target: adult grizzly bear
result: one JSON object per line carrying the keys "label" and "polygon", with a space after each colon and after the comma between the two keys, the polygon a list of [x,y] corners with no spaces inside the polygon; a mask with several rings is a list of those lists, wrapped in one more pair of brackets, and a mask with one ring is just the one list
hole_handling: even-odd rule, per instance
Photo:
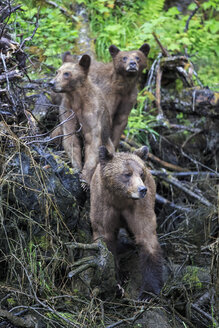
{"label": "adult grizzly bear", "polygon": [[[108,110],[106,106],[105,100],[100,89],[92,83],[88,75],[91,59],[89,55],[83,55],[79,62],[73,63],[67,52],[63,57],[63,65],[58,69],[56,77],[50,83],[54,92],[62,94],[59,110],[62,133],[64,135],[62,143],[65,150],[69,157],[74,168],[81,170],[83,167],[82,174],[82,178],[89,184],[98,161],[98,148],[103,144],[110,149],[113,149],[113,145],[109,137],[111,124]],[[84,144],[84,166],[83,163],[82,145],[82,140]]]}
{"label": "adult grizzly bear", "polygon": [[90,188],[91,196],[91,206],[90,215],[94,240],[103,237],[109,249],[114,254],[117,278],[119,279],[119,262],[117,256],[117,237],[120,228],[125,228],[135,239],[135,243],[139,248],[142,271],[142,282],[139,299],[147,299],[147,291],[158,295],[162,287],[162,258],[160,246],[156,234],[156,216],[154,210],[155,197],[156,189],[154,179],[141,158],[145,158],[148,152],[147,147],[142,147],[133,154],[129,153],[111,153],[102,145],[99,152],[99,162],[93,175]]}
{"label": "adult grizzly bear", "polygon": [[93,62],[89,73],[93,82],[101,88],[108,104],[109,104],[109,109],[112,122],[112,129],[111,138],[115,147],[117,147],[122,133],[127,124],[129,113],[136,103],[137,95],[137,82],[143,70],[147,65],[147,57],[151,47],[147,44],[143,44],[139,50],[129,51],[122,51],[114,45],[109,46],[109,51],[112,57],[113,62],[106,64],[98,62]]}

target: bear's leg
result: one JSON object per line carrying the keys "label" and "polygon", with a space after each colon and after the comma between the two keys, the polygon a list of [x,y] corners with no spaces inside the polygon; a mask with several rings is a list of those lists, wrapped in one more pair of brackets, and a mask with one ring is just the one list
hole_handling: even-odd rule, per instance
{"label": "bear's leg", "polygon": [[77,130],[77,126],[75,125],[73,121],[71,125],[70,123],[72,122],[67,122],[63,124],[63,136],[64,134],[63,141],[63,147],[69,158],[73,167],[74,168],[80,170],[82,169],[82,152],[81,141],[79,137],[75,132]]}
{"label": "bear's leg", "polygon": [[113,143],[116,149],[120,141],[120,138],[127,124],[129,114],[134,104],[124,101],[119,105],[119,107],[114,116],[112,126],[112,132],[111,139]]}
{"label": "bear's leg", "polygon": [[110,250],[114,257],[115,264],[116,278],[119,283],[119,262],[117,254],[117,239],[120,226],[120,213],[116,210],[112,208],[108,207],[108,209],[106,213],[104,213],[104,238],[108,248]]}
{"label": "bear's leg", "polygon": [[[80,139],[75,135],[71,135],[63,138],[63,146],[71,162],[73,168],[80,170],[82,169],[82,149]],[[64,134],[67,135],[65,132],[64,130]]]}
{"label": "bear's leg", "polygon": [[63,134],[61,126],[59,126],[55,128],[50,135],[50,136],[52,143],[56,145],[57,146],[61,145],[62,140],[62,136]]}
{"label": "bear's leg", "polygon": [[85,145],[85,161],[84,166],[82,172],[82,177],[89,185],[97,164],[98,160],[98,147],[94,147],[96,146],[93,144],[87,144],[89,145]]}
{"label": "bear's leg", "polygon": [[80,128],[79,125],[78,120],[75,114],[72,110],[67,109],[68,103],[66,103],[65,98],[59,108],[60,120],[62,129],[63,139],[62,144],[63,142],[63,147],[69,158],[73,167],[74,168],[78,170],[82,170],[82,148],[80,139],[77,133],[77,132]]}
{"label": "bear's leg", "polygon": [[155,215],[148,220],[138,220],[146,213],[146,217],[150,217],[146,210],[142,211],[141,212],[139,208],[132,217],[130,213],[126,212],[126,218],[130,231],[134,234],[136,244],[139,248],[140,255],[139,253],[142,275],[142,283],[140,291],[139,299],[143,300],[144,299],[150,298],[150,296],[147,292],[155,294],[159,294],[163,284],[162,273],[162,269],[163,263],[161,249],[157,238],[156,231],[156,224]]}
{"label": "bear's leg", "polygon": [[147,245],[144,245],[140,246],[140,258],[142,273],[142,283],[140,291],[139,300],[150,299],[150,295],[146,292],[152,293],[158,295],[160,292],[163,285],[162,271],[162,267],[163,261],[161,251],[159,244],[157,244],[157,246],[153,252],[153,253],[149,251]]}

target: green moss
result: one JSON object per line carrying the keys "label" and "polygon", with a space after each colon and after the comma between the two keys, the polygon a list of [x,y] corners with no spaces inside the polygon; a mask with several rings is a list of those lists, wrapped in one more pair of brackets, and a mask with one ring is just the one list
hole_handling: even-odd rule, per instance
{"label": "green moss", "polygon": [[8,305],[13,306],[15,306],[17,303],[15,299],[13,298],[7,298],[7,301]]}
{"label": "green moss", "polygon": [[187,284],[190,285],[190,288],[194,287],[197,288],[201,289],[202,287],[202,283],[199,278],[199,274],[197,274],[201,271],[199,270],[203,270],[201,268],[193,267],[187,267],[187,269],[185,275],[184,275],[182,280]]}
{"label": "green moss", "polygon": [[36,245],[37,244],[42,250],[47,250],[49,248],[50,244],[49,239],[48,241],[47,235],[42,235],[44,236],[40,236],[34,237],[34,241]]}

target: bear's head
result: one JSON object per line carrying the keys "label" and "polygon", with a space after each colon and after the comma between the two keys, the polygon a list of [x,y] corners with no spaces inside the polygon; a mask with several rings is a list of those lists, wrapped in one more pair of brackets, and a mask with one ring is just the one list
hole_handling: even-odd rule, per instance
{"label": "bear's head", "polygon": [[105,188],[107,188],[115,197],[135,200],[143,198],[146,194],[147,190],[147,186],[145,185],[146,177],[146,168],[143,159],[146,159],[148,152],[148,148],[145,146],[137,150],[133,153],[110,153],[105,146],[101,146],[99,150],[99,156],[101,175],[102,180]]}
{"label": "bear's head", "polygon": [[79,62],[75,63],[68,54],[69,53],[65,53],[63,57],[63,64],[58,70],[55,78],[49,83],[52,88],[54,92],[71,92],[82,86],[86,80],[88,73],[90,65],[91,59],[89,55],[83,55],[79,61]]}
{"label": "bear's head", "polygon": [[147,63],[147,57],[150,50],[150,46],[147,44],[143,44],[140,48],[139,50],[133,51],[122,51],[114,45],[109,46],[109,51],[113,59],[114,67],[117,73],[122,75],[135,76],[140,74],[145,67],[146,69]]}

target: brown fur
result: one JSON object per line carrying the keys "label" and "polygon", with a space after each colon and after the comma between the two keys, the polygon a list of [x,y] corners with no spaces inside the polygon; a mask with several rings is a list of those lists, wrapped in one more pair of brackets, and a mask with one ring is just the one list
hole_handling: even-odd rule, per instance
{"label": "brown fur", "polygon": [[162,285],[162,259],[161,252],[156,233],[156,216],[154,211],[155,197],[156,189],[154,179],[142,160],[139,156],[144,157],[147,153],[147,147],[142,147],[136,154],[126,153],[109,153],[105,147],[100,147],[100,162],[97,167],[92,178],[90,189],[91,193],[91,205],[90,216],[92,225],[94,241],[102,236],[106,242],[109,249],[114,254],[117,274],[119,274],[119,266],[116,249],[117,241],[117,236],[120,228],[125,228],[135,237],[135,241],[140,250],[140,256],[142,268],[143,281],[140,293],[140,299],[146,298],[145,292],[159,293]]}
{"label": "brown fur", "polygon": [[120,51],[116,46],[112,45],[108,48],[112,57],[113,62],[106,64],[98,62],[92,63],[89,73],[93,82],[101,88],[109,105],[109,109],[112,122],[112,132],[111,136],[114,146],[117,147],[122,133],[127,124],[129,113],[136,103],[137,95],[137,83],[143,69],[146,68],[147,62],[147,58],[150,48],[148,44],[144,44],[139,50],[131,51]]}
{"label": "brown fur", "polygon": [[[90,56],[84,54],[79,62],[75,63],[67,55],[63,57],[63,64],[59,69],[55,78],[50,83],[54,91],[62,95],[59,109],[60,121],[65,123],[61,125],[63,137],[63,146],[70,159],[73,166],[77,169],[82,170],[82,178],[89,183],[98,161],[98,152],[99,146],[103,144],[112,149],[113,147],[109,137],[110,133],[110,118],[105,101],[100,89],[92,83],[88,75],[90,64]],[[85,152],[84,157],[84,164],[83,166],[82,147],[82,140],[83,138]],[[80,129],[82,133],[79,133]]]}

